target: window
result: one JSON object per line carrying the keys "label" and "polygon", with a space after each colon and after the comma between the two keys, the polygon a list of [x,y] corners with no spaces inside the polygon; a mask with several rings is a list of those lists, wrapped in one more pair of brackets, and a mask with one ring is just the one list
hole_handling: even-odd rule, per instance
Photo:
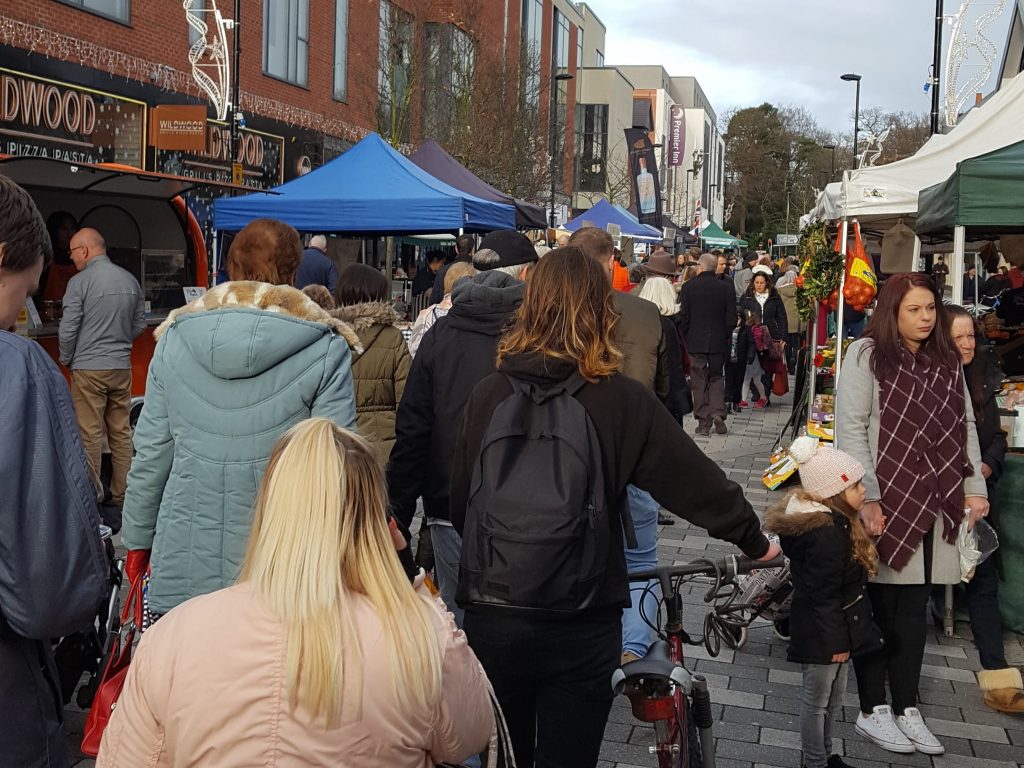
{"label": "window", "polygon": [[379,91],[377,116],[379,133],[390,143],[407,142],[410,136],[412,97],[411,66],[413,57],[414,23],[412,16],[387,0],[381,0],[380,9]]}
{"label": "window", "polygon": [[602,193],[606,192],[607,180],[608,105],[603,104],[576,104],[576,123],[578,170],[578,188],[580,192]]}
{"label": "window", "polygon": [[598,50],[595,55],[595,67],[604,67],[604,55],[602,51]]}
{"label": "window", "polygon": [[443,142],[451,139],[453,125],[468,123],[472,106],[472,99],[475,65],[475,41],[466,31],[452,24],[433,23],[425,25],[426,62],[424,84],[422,89],[423,103],[423,133]]}
{"label": "window", "polygon": [[105,16],[114,20],[130,24],[130,0],[59,0],[65,3],[99,15]]}
{"label": "window", "polygon": [[[565,155],[565,137],[567,121],[567,110],[569,81],[560,80],[555,83],[557,87],[554,95],[555,105],[555,122],[553,154],[560,159]],[[567,70],[569,62],[569,19],[556,8],[554,12],[554,33],[552,37],[552,62],[555,71]],[[556,160],[553,165],[555,186],[560,189],[564,187],[564,163]]]}
{"label": "window", "polygon": [[540,72],[543,14],[543,0],[523,0],[522,13],[522,53],[524,60],[524,98],[526,103],[534,107],[539,107],[540,91]]}
{"label": "window", "polygon": [[309,15],[308,0],[264,0],[264,73],[303,87],[308,84],[308,29]]}
{"label": "window", "polygon": [[[213,16],[205,12],[205,0],[192,0],[190,7],[188,9],[188,14],[209,27],[212,20]],[[203,37],[191,24],[187,24],[189,35],[188,39],[190,48]],[[212,40],[215,37],[208,31],[205,36],[208,41]]]}
{"label": "window", "polygon": [[347,99],[347,49],[348,27],[349,4],[348,0],[335,0],[336,11],[335,34],[334,67],[334,98],[343,101]]}
{"label": "window", "polygon": [[583,37],[584,31],[582,27],[577,27],[577,42],[576,65],[577,68],[581,68],[584,66],[583,57]]}

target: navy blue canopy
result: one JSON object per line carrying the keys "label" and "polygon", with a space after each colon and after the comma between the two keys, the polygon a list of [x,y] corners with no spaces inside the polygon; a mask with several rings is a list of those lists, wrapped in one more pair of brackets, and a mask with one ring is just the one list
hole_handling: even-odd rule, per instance
{"label": "navy blue canopy", "polygon": [[371,133],[346,153],[306,175],[274,188],[275,194],[257,193],[231,198],[220,198],[214,202],[214,228],[221,231],[237,231],[256,218],[267,217],[283,221],[301,231],[326,233],[381,234],[431,233],[509,229],[516,227],[514,206],[482,199],[457,189],[427,173],[396,151],[376,134]]}
{"label": "navy blue canopy", "polygon": [[574,232],[586,224],[605,229],[609,223],[620,225],[622,235],[631,238],[649,240],[662,240],[662,233],[653,227],[641,223],[626,210],[620,206],[613,205],[602,199],[595,204],[592,208],[580,214],[570,222],[565,225],[564,229]]}
{"label": "navy blue canopy", "polygon": [[513,197],[500,191],[475,175],[460,163],[431,138],[422,143],[418,150],[410,156],[411,161],[428,173],[458,189],[482,199],[514,206],[516,213],[516,226],[520,229],[542,229],[547,227],[546,213],[542,207]]}

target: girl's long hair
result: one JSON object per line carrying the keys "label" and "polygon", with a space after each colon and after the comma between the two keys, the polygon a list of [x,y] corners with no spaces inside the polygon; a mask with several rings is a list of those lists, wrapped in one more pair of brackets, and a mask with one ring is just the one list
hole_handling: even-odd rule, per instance
{"label": "girl's long hair", "polygon": [[877,573],[878,567],[878,554],[874,543],[865,530],[857,512],[845,498],[845,492],[820,502],[847,518],[850,524],[850,531],[851,547],[853,559],[863,567],[870,577],[874,577]]}
{"label": "girl's long hair", "polygon": [[592,382],[621,370],[623,356],[614,344],[614,334],[620,315],[614,310],[609,276],[599,263],[577,247],[565,246],[547,254],[530,272],[523,303],[517,313],[513,325],[502,337],[498,346],[498,362],[517,354],[531,353],[571,361],[577,365],[582,376]]}
{"label": "girl's long hair", "polygon": [[892,275],[886,280],[878,294],[877,304],[868,326],[862,337],[872,339],[871,370],[876,379],[883,380],[893,374],[900,366],[902,344],[898,326],[899,309],[903,299],[912,288],[923,288],[930,291],[935,301],[935,326],[930,336],[919,347],[933,362],[952,368],[959,365],[959,358],[951,338],[949,317],[936,286],[929,276],[921,273],[912,272]]}
{"label": "girl's long hair", "polygon": [[[360,705],[343,701],[346,677],[353,674],[358,692],[362,691],[362,655],[383,654],[393,661],[393,679],[372,684],[390,684],[395,695],[410,701],[416,707],[434,708],[441,685],[440,650],[429,612],[436,610],[414,591],[397,558],[388,525],[384,478],[368,442],[323,418],[311,418],[292,427],[275,445],[259,490],[249,545],[239,580],[249,582],[287,628],[286,678],[292,712],[301,707],[329,725],[338,723],[343,707]],[[362,597],[371,604],[383,627],[384,647],[361,648],[355,622],[355,603]],[[349,669],[344,658],[356,659]]]}
{"label": "girl's long hair", "polygon": [[977,424],[979,428],[983,420],[985,408],[984,395],[984,390],[986,375],[990,362],[989,351],[978,341],[984,339],[983,329],[969,311],[958,305],[950,305],[947,309],[949,316],[950,334],[952,338],[952,325],[955,319],[960,317],[967,318],[973,325],[976,340],[975,357],[970,365],[964,367],[965,376]]}

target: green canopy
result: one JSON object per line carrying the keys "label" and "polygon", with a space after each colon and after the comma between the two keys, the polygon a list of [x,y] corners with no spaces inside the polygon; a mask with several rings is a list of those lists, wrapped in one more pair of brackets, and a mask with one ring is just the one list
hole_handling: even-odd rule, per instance
{"label": "green canopy", "polygon": [[728,234],[718,225],[714,221],[710,221],[702,230],[700,234],[700,239],[706,244],[717,247],[741,247],[747,245],[746,241],[743,241]]}
{"label": "green canopy", "polygon": [[943,182],[920,191],[916,227],[916,232],[920,235],[951,238],[955,227],[966,227],[968,240],[990,239],[994,236],[1024,230],[1024,142],[1019,142],[985,154],[964,160],[958,164],[953,174]]}

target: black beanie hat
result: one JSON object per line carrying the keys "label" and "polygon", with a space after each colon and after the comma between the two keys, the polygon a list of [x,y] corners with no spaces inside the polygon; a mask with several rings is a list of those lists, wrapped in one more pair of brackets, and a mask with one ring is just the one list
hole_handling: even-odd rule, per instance
{"label": "black beanie hat", "polygon": [[498,230],[485,235],[473,257],[473,266],[480,271],[525,264],[537,261],[538,257],[536,250],[528,238],[523,234],[514,230]]}

